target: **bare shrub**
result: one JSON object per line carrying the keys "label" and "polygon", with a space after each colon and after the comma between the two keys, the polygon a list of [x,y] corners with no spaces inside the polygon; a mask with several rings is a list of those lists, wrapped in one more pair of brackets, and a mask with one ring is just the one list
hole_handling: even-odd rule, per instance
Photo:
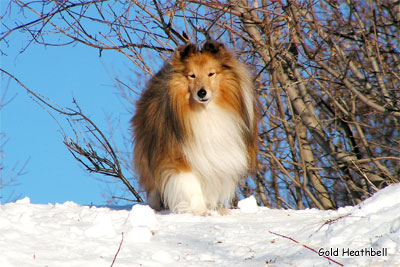
{"label": "bare shrub", "polygon": [[[17,23],[1,33],[0,41],[7,41],[15,31],[22,31],[32,43],[61,46],[65,45],[82,44],[98,49],[99,55],[109,51],[121,53],[130,59],[139,75],[151,75],[159,65],[179,44],[214,39],[225,42],[235,50],[240,58],[253,68],[257,90],[262,107],[263,120],[260,125],[259,171],[256,176],[244,179],[237,190],[240,196],[255,194],[259,202],[266,206],[277,207],[333,209],[340,206],[356,204],[387,185],[399,182],[400,170],[399,128],[400,116],[400,3],[395,0],[371,1],[296,1],[292,0],[282,1],[155,1],[30,1],[10,1],[6,14],[18,15]],[[143,88],[132,88],[123,81],[117,79],[116,83],[129,99]],[[23,15],[29,12],[36,15],[36,20],[26,20]],[[78,153],[79,157],[86,154]]]}

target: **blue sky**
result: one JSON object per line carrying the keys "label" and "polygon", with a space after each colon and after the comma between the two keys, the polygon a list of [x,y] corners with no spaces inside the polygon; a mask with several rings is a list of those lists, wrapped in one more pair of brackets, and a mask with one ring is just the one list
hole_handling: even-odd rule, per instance
{"label": "blue sky", "polygon": [[[0,192],[2,204],[11,197],[29,197],[32,203],[62,203],[66,201],[72,201],[82,204],[105,204],[105,199],[102,195],[110,195],[131,197],[120,189],[124,188],[121,183],[104,183],[103,178],[110,182],[115,180],[98,175],[89,175],[70,154],[62,142],[63,137],[55,120],[35,102],[31,98],[22,87],[11,81],[3,74],[1,78],[1,94],[7,88],[7,98],[16,97],[1,111],[0,132],[7,135],[7,141],[3,148],[4,155],[0,156],[6,169],[1,173],[3,180],[13,167],[22,167],[25,162],[29,160],[24,170],[25,174],[18,178],[16,185],[3,188]],[[127,83],[134,78],[130,69],[130,63],[125,57],[115,52],[103,51],[101,58],[97,50],[82,45],[59,47],[45,47],[41,45],[33,44],[23,54],[18,53],[27,45],[27,36],[16,32],[8,38],[9,42],[8,47],[4,42],[0,42],[2,51],[8,55],[1,55],[1,67],[15,76],[30,89],[51,99],[63,107],[73,107],[72,98],[76,99],[87,115],[100,127],[107,133],[109,121],[120,125],[121,132],[115,132],[115,139],[117,143],[122,144],[122,134],[129,138],[129,122],[134,110],[121,96],[113,84],[113,78],[117,77]],[[120,147],[126,152],[131,152],[132,146]],[[65,120],[61,117],[57,117],[61,121]],[[5,2],[1,1],[3,8]]]}

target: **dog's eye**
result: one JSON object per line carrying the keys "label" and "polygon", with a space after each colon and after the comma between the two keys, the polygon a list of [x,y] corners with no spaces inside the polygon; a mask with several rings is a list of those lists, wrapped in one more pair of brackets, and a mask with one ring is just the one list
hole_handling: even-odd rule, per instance
{"label": "dog's eye", "polygon": [[207,75],[210,77],[214,76],[216,74],[213,72],[211,72]]}
{"label": "dog's eye", "polygon": [[196,78],[196,75],[194,74],[190,74],[188,75],[190,79],[191,77],[192,79]]}

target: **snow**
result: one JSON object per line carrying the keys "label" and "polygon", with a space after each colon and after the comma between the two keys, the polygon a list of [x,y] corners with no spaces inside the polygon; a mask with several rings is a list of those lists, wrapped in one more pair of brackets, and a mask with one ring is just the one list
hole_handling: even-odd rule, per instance
{"label": "snow", "polygon": [[228,215],[194,216],[190,214],[172,214],[166,211],[156,213],[147,205],[136,205],[124,209],[118,208],[81,206],[72,202],[45,205],[31,204],[29,198],[0,206],[0,266],[47,266],[51,267],[74,266],[256,266],[349,266],[400,266],[400,183],[385,188],[358,206],[341,208],[335,211],[322,211],[314,209],[302,210],[281,210],[258,207],[253,196],[239,202],[239,209],[231,211]]}
{"label": "snow", "polygon": [[256,200],[254,196],[251,196],[247,198],[242,200],[238,203],[238,208],[239,208],[241,212],[246,213],[256,213],[258,210],[258,208]]}

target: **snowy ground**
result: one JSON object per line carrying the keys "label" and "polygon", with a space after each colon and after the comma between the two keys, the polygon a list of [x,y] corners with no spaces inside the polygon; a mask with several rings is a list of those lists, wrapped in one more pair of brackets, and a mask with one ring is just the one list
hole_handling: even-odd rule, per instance
{"label": "snowy ground", "polygon": [[[342,208],[337,211],[301,210],[279,210],[257,207],[251,197],[240,203],[241,209],[232,211],[230,215],[224,216],[215,215],[204,217],[185,214],[154,213],[147,205],[136,205],[128,209],[116,209],[81,206],[71,202],[53,205],[44,205],[30,204],[28,198],[12,203],[0,206],[0,267],[47,266],[51,267],[74,266],[223,266],[341,266],[400,266],[400,184],[385,188],[359,206]],[[327,259],[317,254],[325,250]],[[387,257],[377,253],[387,253]],[[343,251],[352,255],[343,255]]]}

